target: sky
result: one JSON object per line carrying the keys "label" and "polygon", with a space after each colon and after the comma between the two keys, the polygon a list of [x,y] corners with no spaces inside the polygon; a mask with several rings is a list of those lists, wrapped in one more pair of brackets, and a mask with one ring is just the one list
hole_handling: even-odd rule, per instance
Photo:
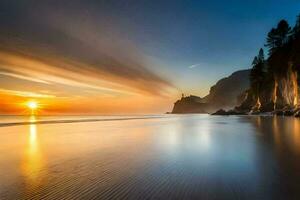
{"label": "sky", "polygon": [[200,0],[151,0],[67,0],[0,0],[0,114],[26,114],[26,102],[33,100],[39,102],[41,114],[73,113],[96,114],[161,113],[171,110],[173,104],[182,93],[204,96],[208,93],[211,86],[218,80],[229,75],[237,70],[249,68],[253,58],[264,44],[267,32],[281,19],[286,19],[292,26],[300,10],[300,1],[294,0],[212,0],[208,1]]}

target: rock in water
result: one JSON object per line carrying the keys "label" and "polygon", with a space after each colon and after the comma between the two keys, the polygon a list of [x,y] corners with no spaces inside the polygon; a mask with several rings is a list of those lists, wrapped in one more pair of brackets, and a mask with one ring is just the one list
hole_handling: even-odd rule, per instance
{"label": "rock in water", "polygon": [[212,114],[213,115],[228,115],[228,114],[225,110],[221,109]]}

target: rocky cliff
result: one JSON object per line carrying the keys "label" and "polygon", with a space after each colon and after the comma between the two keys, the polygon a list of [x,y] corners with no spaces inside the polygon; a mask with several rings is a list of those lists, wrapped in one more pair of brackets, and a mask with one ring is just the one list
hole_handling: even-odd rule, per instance
{"label": "rocky cliff", "polygon": [[192,95],[187,97],[183,97],[179,100],[175,102],[172,113],[210,113],[215,111],[221,108],[230,108],[235,106],[241,103],[241,96],[244,91],[249,87],[249,76],[250,70],[242,70],[233,73],[228,77],[224,78],[220,80],[213,86],[212,86],[208,95],[202,98]]}
{"label": "rocky cliff", "polygon": [[184,97],[184,96],[179,100],[177,100],[174,104],[174,106],[172,112],[173,114],[192,113],[207,113],[207,109],[208,105],[207,104],[203,102],[203,99],[197,96],[195,96],[191,95],[191,96]]}
{"label": "rocky cliff", "polygon": [[243,99],[241,99],[241,96],[246,89],[249,88],[249,78],[250,70],[243,70],[235,72],[228,77],[222,79],[218,81],[215,85],[211,87],[209,94],[203,98],[203,102],[209,103],[210,104],[212,109],[227,108],[231,108],[239,104],[240,104]]}
{"label": "rocky cliff", "polygon": [[299,99],[299,94],[300,90],[299,85],[300,63],[300,34],[276,50],[265,62],[267,70],[263,73],[263,79],[257,84],[253,84],[245,93],[245,99],[235,110],[247,112],[253,113],[251,112],[273,112],[285,110],[292,110],[294,113],[300,109]]}

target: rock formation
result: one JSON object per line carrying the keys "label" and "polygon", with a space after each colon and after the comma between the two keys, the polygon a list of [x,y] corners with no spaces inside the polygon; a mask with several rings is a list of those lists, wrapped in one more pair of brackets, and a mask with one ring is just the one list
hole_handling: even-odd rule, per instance
{"label": "rock formation", "polygon": [[224,78],[220,80],[213,86],[212,86],[208,95],[202,98],[196,96],[190,95],[192,96],[183,97],[179,100],[175,102],[172,113],[210,113],[215,111],[221,108],[232,108],[242,102],[243,98],[241,98],[242,93],[249,87],[249,74],[250,70],[243,70],[232,73],[229,77]]}

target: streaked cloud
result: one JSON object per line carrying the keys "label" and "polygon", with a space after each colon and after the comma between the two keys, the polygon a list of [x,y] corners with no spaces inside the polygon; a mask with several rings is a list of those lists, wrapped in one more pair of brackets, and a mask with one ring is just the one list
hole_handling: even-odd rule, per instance
{"label": "streaked cloud", "polygon": [[7,95],[17,96],[21,97],[36,98],[55,98],[56,96],[54,95],[38,93],[27,91],[20,91],[12,90],[0,89],[0,93],[3,93]]}
{"label": "streaked cloud", "polygon": [[[46,109],[54,111],[73,112],[128,112],[136,110],[140,112],[143,108],[147,112],[158,109],[162,106],[171,105],[171,98],[178,91],[169,80],[157,73],[160,66],[155,65],[149,57],[132,41],[126,36],[127,32],[122,30],[115,24],[103,19],[94,12],[81,12],[81,7],[72,6],[67,9],[56,9],[51,5],[38,4],[34,6],[38,12],[21,11],[22,20],[16,21],[14,29],[3,32],[0,36],[0,76],[5,78],[0,79],[0,93],[4,94],[2,104],[8,105],[13,100],[10,96],[18,97],[17,101],[21,102],[28,98],[36,98],[48,105]],[[50,91],[46,93],[40,91]]]}
{"label": "streaked cloud", "polygon": [[[36,58],[29,57],[29,56],[13,54],[4,52],[0,52],[0,65],[0,74],[6,76],[12,77],[29,81],[47,84],[57,84],[75,88],[84,89],[96,90],[101,94],[121,95],[158,94],[163,94],[158,90],[154,90],[153,85],[160,85],[161,89],[164,87],[169,87],[167,83],[156,81],[158,80],[144,80],[146,79],[138,80],[132,80],[125,76],[126,77],[119,76],[111,72],[108,72],[96,67],[85,65],[87,64],[71,61],[66,61],[57,59],[53,61],[48,61],[49,64]],[[148,83],[146,88],[142,86],[143,81],[144,84]],[[51,60],[48,56],[47,60]]]}
{"label": "streaked cloud", "polygon": [[187,67],[190,69],[195,68],[201,65],[199,64],[194,64]]}
{"label": "streaked cloud", "polygon": [[0,75],[13,77],[16,78],[25,80],[39,83],[49,84],[49,82],[42,80],[27,76],[19,74],[12,73],[8,72],[1,72],[0,70]]}

